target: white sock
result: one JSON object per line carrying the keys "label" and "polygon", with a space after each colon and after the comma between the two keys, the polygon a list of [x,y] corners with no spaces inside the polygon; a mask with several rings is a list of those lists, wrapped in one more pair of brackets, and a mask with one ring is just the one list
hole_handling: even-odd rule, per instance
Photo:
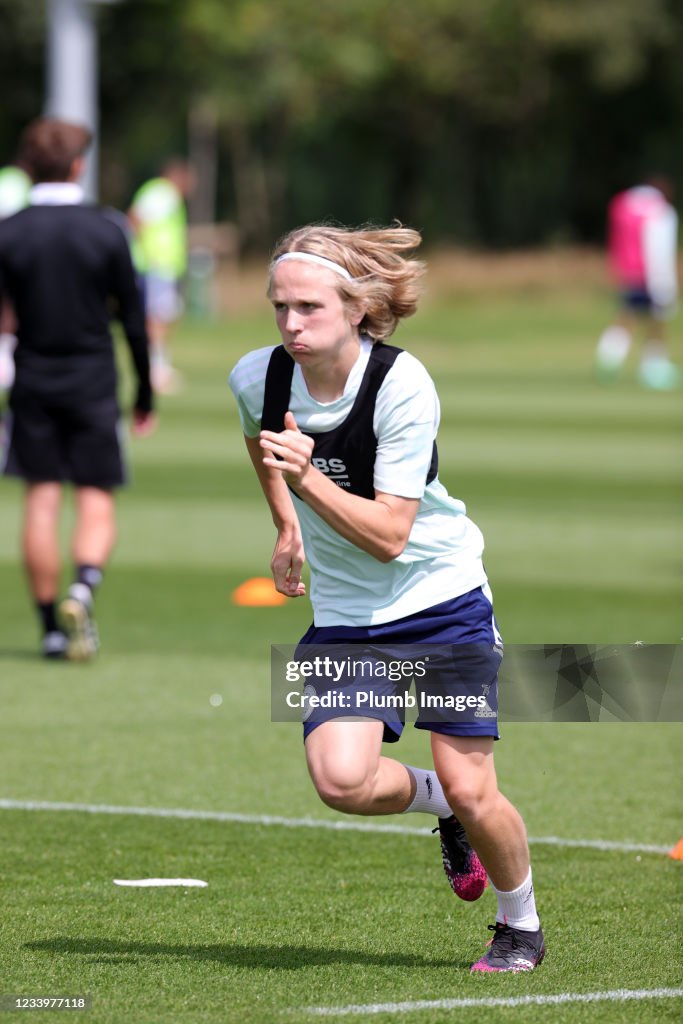
{"label": "white sock", "polygon": [[416,782],[416,791],[413,800],[403,813],[414,812],[421,812],[435,815],[444,818],[449,818],[453,813],[446,800],[440,783],[434,770],[427,770],[405,765],[404,766]]}
{"label": "white sock", "polygon": [[614,325],[604,330],[599,340],[597,350],[597,360],[599,364],[607,369],[618,369],[626,360],[631,344],[631,334],[626,328]]}
{"label": "white sock", "polygon": [[495,920],[500,923],[506,923],[511,927],[531,931],[537,931],[540,926],[539,918],[536,910],[531,868],[523,883],[517,888],[509,892],[500,891],[491,883],[498,900],[498,908]]}
{"label": "white sock", "polygon": [[83,583],[75,582],[69,586],[68,591],[69,596],[79,601],[89,609],[92,607],[93,601],[93,596],[90,587]]}

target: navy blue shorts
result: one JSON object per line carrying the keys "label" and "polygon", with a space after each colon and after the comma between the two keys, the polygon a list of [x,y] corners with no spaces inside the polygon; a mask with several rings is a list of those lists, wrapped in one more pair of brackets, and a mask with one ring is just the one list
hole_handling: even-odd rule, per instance
{"label": "navy blue shorts", "polygon": [[663,307],[656,303],[647,289],[643,287],[633,287],[622,290],[620,297],[621,305],[625,308],[637,314],[650,314],[656,318],[660,318],[664,316],[666,311]]}
{"label": "navy blue shorts", "polygon": [[397,742],[405,726],[406,708],[415,709],[415,727],[447,735],[498,737],[498,672],[502,658],[502,642],[493,613],[488,585],[401,619],[375,626],[361,627],[342,626],[310,627],[299,643],[295,657],[322,666],[325,661],[335,666],[329,673],[308,674],[305,688],[304,739],[322,722],[338,719],[375,719],[384,722],[384,742]]}

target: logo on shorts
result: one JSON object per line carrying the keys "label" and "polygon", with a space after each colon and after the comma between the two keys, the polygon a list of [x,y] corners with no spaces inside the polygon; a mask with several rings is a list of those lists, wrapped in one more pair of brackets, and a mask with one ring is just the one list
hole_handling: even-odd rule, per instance
{"label": "logo on shorts", "polygon": [[482,694],[484,701],[484,707],[474,712],[474,718],[496,718],[498,713],[491,708],[488,702],[489,693],[491,688],[491,684],[486,684],[482,686]]}
{"label": "logo on shorts", "polygon": [[311,701],[311,698],[317,696],[317,692],[315,688],[312,684],[308,683],[303,688],[302,706],[303,708],[301,719],[303,723],[310,717],[314,709],[314,705]]}

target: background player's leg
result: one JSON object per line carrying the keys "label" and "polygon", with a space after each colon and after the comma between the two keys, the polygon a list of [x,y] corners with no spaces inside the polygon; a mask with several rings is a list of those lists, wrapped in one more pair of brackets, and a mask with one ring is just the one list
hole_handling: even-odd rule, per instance
{"label": "background player's leg", "polygon": [[76,491],[76,521],[72,538],[72,556],[75,565],[91,565],[103,569],[109,558],[116,539],[116,530],[114,496],[113,492],[93,487],[78,487]]}
{"label": "background player's leg", "polygon": [[172,366],[170,354],[170,336],[174,324],[182,312],[182,304],[176,282],[148,275],[146,297],[146,317],[147,329],[150,345],[150,372],[154,390],[162,394],[175,394],[181,385],[180,373]]}
{"label": "background player's leg", "polygon": [[101,581],[103,571],[115,543],[116,531],[114,498],[112,492],[94,487],[79,487],[76,491],[76,521],[72,538],[72,555],[75,566],[75,578],[59,608],[60,619],[69,641],[68,656],[71,660],[87,661],[95,655],[99,646],[99,641],[93,613],[94,593]]}
{"label": "background player's leg", "polygon": [[672,390],[680,386],[681,380],[681,371],[670,359],[668,351],[665,322],[656,316],[651,314],[646,317],[647,332],[642,350],[638,373],[640,382],[643,387],[654,390]]}
{"label": "background player's leg", "polygon": [[632,343],[635,324],[634,316],[627,310],[622,310],[615,322],[606,328],[601,334],[596,351],[596,369],[599,379],[607,382],[613,380],[620,372],[626,360]]}
{"label": "background player's leg", "polygon": [[22,545],[24,562],[32,595],[37,602],[43,603],[56,600],[58,592],[61,566],[58,539],[58,523],[61,504],[62,486],[55,482],[28,484],[26,491]]}
{"label": "background player's leg", "polygon": [[42,652],[46,657],[59,658],[64,656],[66,649],[66,641],[58,626],[56,615],[56,601],[59,589],[61,565],[58,535],[58,525],[61,506],[62,486],[56,482],[28,484],[26,489],[22,541],[22,553],[30,589],[42,628]]}

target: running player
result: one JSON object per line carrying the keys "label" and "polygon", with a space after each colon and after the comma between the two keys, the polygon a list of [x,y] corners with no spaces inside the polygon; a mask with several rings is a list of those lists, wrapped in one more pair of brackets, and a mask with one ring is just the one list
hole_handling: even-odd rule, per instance
{"label": "running player", "polygon": [[[420,811],[437,815],[445,870],[456,893],[474,900],[484,891],[484,866],[499,901],[491,946],[472,971],[525,971],[534,969],[544,956],[544,939],[535,905],[525,827],[519,813],[498,790],[492,749],[497,735],[497,675],[502,649],[482,561],[483,539],[461,501],[450,497],[438,479],[435,440],[439,418],[438,398],[428,372],[413,355],[385,343],[401,319],[415,313],[424,266],[407,255],[421,243],[419,233],[400,227],[355,230],[311,225],[288,234],[273,250],[268,291],[283,344],[253,351],[240,360],[231,375],[247,446],[278,533],[271,566],[277,590],[291,597],[302,597],[304,552],[310,564],[314,622],[301,641],[301,652],[310,644],[455,645],[458,680],[471,694],[486,695],[486,712],[466,720],[417,721],[417,725],[430,731],[435,772],[405,765],[381,754],[383,740],[398,740],[403,725],[395,713],[370,708],[351,722],[339,720],[349,712],[335,707],[307,718],[304,724],[306,759],[315,788],[325,804],[345,813],[367,815]],[[313,680],[319,695],[325,681]]]}
{"label": "running player", "polygon": [[611,200],[608,210],[608,253],[611,271],[618,288],[621,310],[615,322],[603,331],[596,351],[596,367],[599,378],[607,382],[613,380],[621,370],[630,350],[637,321],[641,322],[646,333],[639,366],[639,381],[645,388],[670,391],[681,383],[681,372],[668,356],[665,333],[666,322],[675,310],[678,296],[677,252],[677,214],[672,204],[673,186],[668,178],[657,174],[644,183],[620,193]]}

